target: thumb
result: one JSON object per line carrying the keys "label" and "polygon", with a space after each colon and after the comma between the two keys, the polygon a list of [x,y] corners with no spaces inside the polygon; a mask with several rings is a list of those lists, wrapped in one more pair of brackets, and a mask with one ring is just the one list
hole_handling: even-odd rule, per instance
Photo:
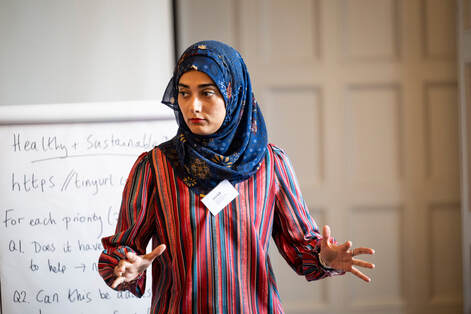
{"label": "thumb", "polygon": [[323,237],[322,242],[325,246],[330,247],[330,242],[331,230],[329,226],[328,225],[324,225],[322,235]]}
{"label": "thumb", "polygon": [[158,246],[149,253],[143,256],[145,257],[142,257],[152,263],[154,259],[161,255],[165,250],[166,249],[166,245],[164,244],[162,244]]}

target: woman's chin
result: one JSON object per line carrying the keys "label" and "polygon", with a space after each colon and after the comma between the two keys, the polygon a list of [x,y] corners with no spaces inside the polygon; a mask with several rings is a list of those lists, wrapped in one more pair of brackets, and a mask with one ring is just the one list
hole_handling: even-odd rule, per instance
{"label": "woman's chin", "polygon": [[207,123],[194,123],[188,122],[187,125],[191,132],[196,135],[209,135],[214,133],[218,130],[220,126],[217,126],[211,125]]}
{"label": "woman's chin", "polygon": [[208,135],[213,133],[215,132],[212,132],[207,128],[203,126],[198,126],[192,125],[194,126],[190,126],[189,128],[192,133],[198,135]]}

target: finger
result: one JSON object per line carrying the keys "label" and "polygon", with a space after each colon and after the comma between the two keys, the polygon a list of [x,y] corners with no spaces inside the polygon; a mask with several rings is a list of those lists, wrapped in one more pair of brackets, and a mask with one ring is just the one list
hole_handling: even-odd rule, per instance
{"label": "finger", "polygon": [[147,261],[151,262],[156,258],[162,254],[165,250],[166,249],[166,245],[164,244],[162,244],[158,246],[149,253],[144,256],[143,258],[149,260]]}
{"label": "finger", "polygon": [[117,287],[126,280],[125,279],[125,278],[121,276],[120,276],[116,278],[113,282],[111,286],[111,288],[115,289]]}
{"label": "finger", "polygon": [[121,260],[118,265],[114,268],[114,274],[117,276],[123,276],[121,275],[125,272],[127,264],[128,264],[125,260]]}
{"label": "finger", "polygon": [[358,266],[366,268],[371,268],[369,269],[375,268],[375,265],[371,263],[361,260],[360,260],[353,258],[352,260],[352,264]]}
{"label": "finger", "polygon": [[138,258],[136,253],[132,252],[128,252],[126,255],[126,257],[129,261],[129,262],[133,263],[136,262],[137,258]]}
{"label": "finger", "polygon": [[350,241],[346,241],[346,242],[340,245],[339,248],[345,251],[348,251],[352,246],[352,242]]}
{"label": "finger", "polygon": [[354,267],[352,267],[351,271],[354,275],[368,283],[372,281],[371,280],[368,276],[365,275],[360,271]]}
{"label": "finger", "polygon": [[328,225],[324,225],[322,234],[323,238],[323,240],[324,244],[328,247],[330,247],[330,243],[331,231],[330,227]]}
{"label": "finger", "polygon": [[358,247],[360,248],[356,248],[353,250],[353,254],[354,256],[362,254],[367,254],[371,255],[375,253],[375,250],[371,249],[372,248]]}

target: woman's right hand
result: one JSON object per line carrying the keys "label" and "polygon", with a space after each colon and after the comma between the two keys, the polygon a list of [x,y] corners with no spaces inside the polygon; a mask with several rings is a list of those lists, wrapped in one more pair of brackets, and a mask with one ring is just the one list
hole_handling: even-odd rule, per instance
{"label": "woman's right hand", "polygon": [[144,272],[154,260],[164,252],[166,248],[165,244],[161,244],[149,253],[144,255],[138,255],[132,252],[128,252],[125,259],[120,260],[118,264],[114,269],[114,273],[117,277],[114,281],[111,286],[113,289],[120,285],[121,283],[126,282],[130,282],[136,279],[140,273]]}

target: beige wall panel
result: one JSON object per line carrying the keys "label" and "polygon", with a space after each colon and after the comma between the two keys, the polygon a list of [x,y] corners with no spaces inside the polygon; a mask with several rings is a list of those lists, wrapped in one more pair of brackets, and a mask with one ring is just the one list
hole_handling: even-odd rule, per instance
{"label": "beige wall panel", "polygon": [[237,0],[177,0],[178,12],[177,19],[179,31],[178,35],[179,55],[190,45],[197,41],[213,39],[214,40],[220,40],[235,47],[238,47],[238,5]]}
{"label": "beige wall panel", "polygon": [[[467,90],[465,92],[465,97],[466,105],[465,103],[467,117],[466,118],[468,122],[468,126],[471,126],[471,63],[466,64],[465,75],[465,85],[463,86],[467,86]],[[468,178],[471,178],[471,136],[468,134],[467,138],[468,142],[467,146],[468,150],[468,155],[467,153],[468,161],[467,160],[468,167]],[[468,210],[471,211],[471,196],[469,199]],[[471,194],[471,190],[467,192],[469,193],[470,196]],[[469,184],[469,188],[471,189],[471,184]],[[471,9],[471,2],[470,4],[470,11]]]}
{"label": "beige wall panel", "polygon": [[400,117],[401,107],[399,91],[399,86],[355,86],[348,88],[345,109],[345,128],[346,146],[345,163],[347,167],[347,174],[350,184],[380,184],[398,180],[401,175],[401,140],[400,136],[401,124]]}
{"label": "beige wall panel", "polygon": [[402,236],[404,232],[403,217],[402,208],[398,206],[367,206],[352,210],[350,224],[352,234],[351,239],[354,239],[353,246],[358,245],[375,248],[376,252],[374,256],[364,258],[379,266],[373,271],[365,270],[364,273],[372,275],[373,279],[371,283],[367,285],[361,281],[348,275],[349,295],[349,302],[354,309],[378,307],[385,309],[392,307],[400,306],[404,303],[403,298],[403,271],[402,267],[403,263],[403,240]]}
{"label": "beige wall panel", "polygon": [[346,58],[353,59],[366,59],[371,62],[374,59],[396,59],[399,55],[400,50],[398,37],[400,32],[399,28],[400,22],[398,18],[398,0],[340,0],[340,13],[342,49]]}
{"label": "beige wall panel", "polygon": [[463,27],[465,30],[471,28],[471,0],[463,0],[463,8],[462,12],[463,20]]}
{"label": "beige wall panel", "polygon": [[[431,211],[426,204],[458,203],[459,185],[456,169],[456,138],[453,129],[456,117],[456,87],[441,83],[455,81],[457,67],[453,52],[456,33],[452,0],[220,0],[213,0],[222,14],[212,17],[215,11],[210,7],[194,11],[189,7],[186,21],[202,21],[205,28],[215,34],[227,29],[226,41],[237,43],[246,60],[268,126],[269,140],[285,149],[293,163],[305,197],[313,206],[326,211],[312,212],[320,227],[323,220],[333,226],[333,235],[340,241],[350,238],[355,246],[372,246],[378,251],[374,257],[364,257],[377,265],[376,270],[364,270],[374,279],[370,285],[350,275],[308,283],[285,264],[275,247],[271,246],[272,260],[286,313],[367,313],[424,314],[461,313],[460,304],[446,297],[456,286],[439,286],[442,274],[432,274],[432,263],[443,263],[436,254],[437,246],[431,247],[431,223],[437,224],[443,218],[448,227],[455,219],[451,211]],[[447,240],[454,237],[455,233],[446,235]],[[453,250],[454,258],[460,255]],[[448,104],[455,106],[451,111]]]}
{"label": "beige wall panel", "polygon": [[422,12],[424,21],[423,22],[424,32],[423,36],[424,44],[424,53],[425,57],[436,58],[456,58],[456,0],[422,0]]}
{"label": "beige wall panel", "polygon": [[295,88],[289,88],[269,89],[265,94],[264,100],[267,105],[263,109],[268,130],[269,141],[283,148],[288,154],[296,172],[304,174],[300,177],[300,184],[303,186],[310,186],[319,184],[323,178],[323,162],[322,157],[324,153],[322,134],[322,107],[320,100],[319,90],[311,87],[297,87]]}
{"label": "beige wall panel", "polygon": [[430,222],[428,231],[430,260],[431,272],[430,276],[431,280],[430,289],[430,301],[432,304],[449,303],[457,303],[461,302],[461,277],[462,275],[460,259],[461,253],[461,234],[460,203],[452,203],[450,204],[435,204],[430,207]]}
{"label": "beige wall panel", "polygon": [[457,86],[453,83],[425,83],[425,112],[424,116],[425,120],[426,152],[426,165],[427,177],[436,180],[443,180],[456,182],[459,175],[458,118],[458,109]]}
{"label": "beige wall panel", "polygon": [[[312,313],[316,310],[321,310],[327,308],[328,292],[327,286],[328,282],[324,280],[318,281],[308,282],[304,276],[300,276],[295,273],[286,262],[277,250],[276,244],[272,241],[270,249],[270,256],[273,269],[275,274],[280,295],[286,313]],[[314,209],[309,211],[314,218],[320,229],[325,222],[325,210],[321,209]]]}
{"label": "beige wall panel", "polygon": [[259,58],[262,63],[280,60],[287,62],[309,61],[319,57],[320,49],[320,37],[319,0],[262,0],[259,6],[261,18],[258,35],[259,54]]}

